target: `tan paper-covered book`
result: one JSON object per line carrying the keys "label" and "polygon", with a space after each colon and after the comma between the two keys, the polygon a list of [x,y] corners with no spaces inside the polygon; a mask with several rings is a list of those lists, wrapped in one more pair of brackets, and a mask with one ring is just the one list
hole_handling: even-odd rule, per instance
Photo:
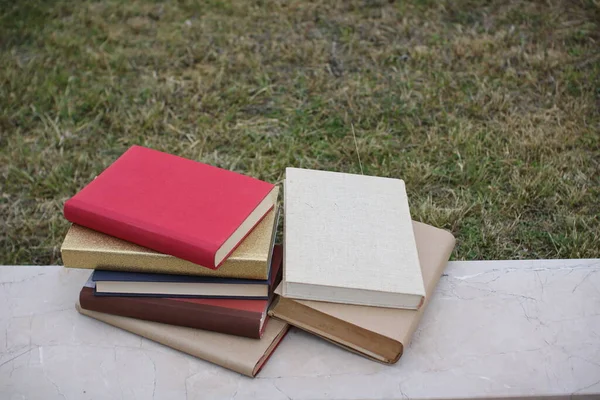
{"label": "tan paper-covered book", "polygon": [[245,279],[268,280],[268,268],[276,234],[278,211],[276,206],[263,219],[248,235],[218,269],[209,269],[179,258],[154,251],[137,245],[75,224],[70,227],[61,247],[61,255],[65,267],[76,268],[99,269],[119,271],[189,275]]}
{"label": "tan paper-covered book", "polygon": [[284,234],[285,246],[282,294],[289,298],[381,307],[417,309],[423,304],[425,292],[417,251],[404,181],[390,178],[294,168],[286,168],[286,177],[284,185]]}
{"label": "tan paper-covered book", "polygon": [[77,303],[76,308],[82,314],[162,344],[175,349],[253,378],[264,365],[288,330],[289,325],[281,321],[271,319],[268,323],[261,339],[247,338],[209,331],[171,325],[124,317],[86,310]]}
{"label": "tan paper-covered book", "polygon": [[422,223],[412,222],[426,291],[426,303],[418,310],[397,309],[291,299],[280,296],[268,314],[290,324],[326,339],[349,350],[384,363],[394,363],[398,361],[416,328],[426,306],[448,261],[455,244],[455,238],[448,232]]}

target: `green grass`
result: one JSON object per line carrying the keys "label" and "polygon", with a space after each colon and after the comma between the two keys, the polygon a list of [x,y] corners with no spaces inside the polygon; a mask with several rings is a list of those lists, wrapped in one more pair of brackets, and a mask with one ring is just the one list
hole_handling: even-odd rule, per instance
{"label": "green grass", "polygon": [[413,218],[453,231],[458,240],[453,259],[499,259],[600,257],[600,7],[597,1],[389,1],[368,0],[347,2],[273,1],[83,1],[0,0],[0,264],[59,264],[59,248],[68,225],[62,214],[62,204],[133,144],[139,144],[244,173],[273,182],[281,181],[286,166],[360,173],[357,146],[365,174],[402,178],[407,182]]}

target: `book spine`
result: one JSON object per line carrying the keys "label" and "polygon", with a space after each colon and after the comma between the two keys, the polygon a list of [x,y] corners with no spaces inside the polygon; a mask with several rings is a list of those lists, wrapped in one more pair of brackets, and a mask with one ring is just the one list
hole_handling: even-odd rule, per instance
{"label": "book spine", "polygon": [[268,279],[266,264],[265,260],[241,259],[229,259],[220,267],[216,270],[205,268],[178,258],[146,253],[140,254],[133,254],[125,252],[104,252],[92,250],[79,250],[63,248],[61,254],[64,267],[83,269],[99,269],[113,271],[174,274],[196,276],[210,276],[228,278],[262,280]]}
{"label": "book spine", "polygon": [[114,315],[162,323],[170,325],[181,326],[197,329],[208,330],[222,333],[258,339],[262,335],[260,323],[261,316],[255,313],[238,310],[230,310],[219,307],[192,305],[181,302],[177,302],[164,299],[159,300],[145,298],[99,297],[93,294],[93,289],[85,288],[80,293],[80,304],[83,309]]}
{"label": "book spine", "polygon": [[92,210],[84,203],[75,199],[69,199],[64,206],[64,216],[69,221],[139,245],[192,262],[210,269],[216,269],[215,256],[220,244],[198,243],[192,243],[175,237],[157,227],[137,221],[133,221],[126,217],[112,213],[108,210]]}

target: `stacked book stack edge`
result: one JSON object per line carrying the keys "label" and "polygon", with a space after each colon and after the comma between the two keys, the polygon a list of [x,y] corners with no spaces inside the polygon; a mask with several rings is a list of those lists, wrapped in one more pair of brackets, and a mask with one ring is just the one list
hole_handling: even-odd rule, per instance
{"label": "stacked book stack edge", "polygon": [[[81,307],[87,310],[112,314],[168,324],[200,329],[253,338],[261,338],[267,322],[267,311],[273,294],[271,290],[267,299],[251,300],[228,298],[163,297],[159,298],[151,296],[129,296],[125,297],[100,295],[94,290],[96,286],[91,279],[81,291],[79,299]],[[281,246],[275,246],[269,286],[271,289],[281,278],[282,251]]]}
{"label": "stacked book stack edge", "polygon": [[65,204],[65,217],[73,223],[60,249],[66,267],[94,269],[82,290],[76,306],[80,313],[249,376],[255,377],[284,336],[290,324],[378,362],[395,363],[405,350],[454,246],[454,237],[446,231],[411,221],[406,191],[403,180],[291,168],[286,169],[283,246],[276,245],[278,187],[253,178],[135,145]]}
{"label": "stacked book stack edge", "polygon": [[[377,307],[295,299],[279,296],[269,311],[270,315],[306,331],[319,336],[349,350],[374,360],[386,363],[395,363],[402,355],[418,325],[420,319],[448,261],[455,244],[455,239],[449,232],[418,222],[413,222],[417,248],[426,290],[426,302],[417,310]],[[279,287],[274,293],[281,294]]]}

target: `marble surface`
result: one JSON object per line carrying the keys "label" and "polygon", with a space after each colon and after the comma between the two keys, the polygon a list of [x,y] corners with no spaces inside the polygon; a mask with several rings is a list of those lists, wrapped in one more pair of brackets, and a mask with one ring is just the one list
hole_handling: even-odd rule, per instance
{"label": "marble surface", "polygon": [[411,345],[396,365],[388,366],[370,361],[293,328],[256,379],[248,378],[80,315],[75,311],[74,302],[90,271],[56,267],[0,266],[0,399],[261,399],[361,399],[365,398],[432,399],[551,397],[555,399],[600,398],[600,260],[541,260],[531,261],[453,262],[449,264]]}

